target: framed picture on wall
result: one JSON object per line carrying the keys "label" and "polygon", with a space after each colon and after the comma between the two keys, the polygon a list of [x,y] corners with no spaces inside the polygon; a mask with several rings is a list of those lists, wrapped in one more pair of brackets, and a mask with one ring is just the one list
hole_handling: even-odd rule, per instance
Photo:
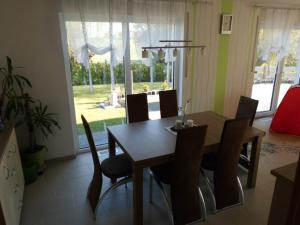
{"label": "framed picture on wall", "polygon": [[232,22],[233,18],[232,14],[222,14],[221,19],[221,29],[220,33],[223,34],[231,34],[232,32]]}

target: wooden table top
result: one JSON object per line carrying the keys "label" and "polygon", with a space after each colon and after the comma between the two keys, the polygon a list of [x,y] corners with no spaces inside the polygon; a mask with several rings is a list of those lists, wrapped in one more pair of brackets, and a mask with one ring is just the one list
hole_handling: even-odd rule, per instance
{"label": "wooden table top", "polygon": [[[172,158],[175,148],[176,140],[176,136],[165,129],[166,127],[173,126],[175,122],[179,117],[171,117],[162,119],[146,121],[142,122],[112,126],[107,128],[118,144],[130,157],[134,163],[148,164],[149,167],[163,162],[168,161]],[[206,152],[210,152],[216,150],[220,141],[222,131],[226,118],[216,113],[209,111],[186,115],[188,119],[193,119],[195,124],[200,125],[208,125],[208,129],[204,147]],[[245,143],[250,141],[256,137],[265,135],[265,132],[255,128],[249,127],[244,138]]]}
{"label": "wooden table top", "polygon": [[297,173],[297,168],[298,162],[294,163],[278,168],[271,171],[271,174],[277,177],[278,178],[284,179],[288,181],[293,182],[295,181],[296,171]]}

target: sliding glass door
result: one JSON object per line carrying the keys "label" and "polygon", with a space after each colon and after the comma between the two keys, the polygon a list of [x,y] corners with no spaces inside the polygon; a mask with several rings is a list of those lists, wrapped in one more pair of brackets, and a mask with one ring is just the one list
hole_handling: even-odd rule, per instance
{"label": "sliding glass door", "polygon": [[289,10],[273,9],[263,9],[260,13],[258,27],[256,53],[256,58],[254,68],[254,75],[252,93],[252,98],[259,100],[258,110],[258,114],[263,115],[268,115],[273,114],[281,102],[287,91],[291,86],[299,83],[300,65],[300,28],[298,18],[298,12]]}
{"label": "sliding glass door", "polygon": [[[126,105],[125,98],[126,94],[137,93],[147,93],[148,99],[150,119],[156,119],[160,117],[158,92],[161,90],[173,89],[174,69],[177,57],[173,57],[173,52],[164,52],[165,56],[158,55],[158,51],[148,51],[148,58],[142,58],[142,46],[149,46],[149,25],[145,23],[117,22],[84,22],[84,28],[88,34],[89,41],[93,45],[84,44],[79,48],[76,47],[81,45],[77,43],[81,41],[79,35],[83,27],[81,22],[73,21],[67,21],[66,24],[73,92],[75,108],[77,130],[80,149],[89,148],[80,116],[84,115],[90,124],[96,145],[99,146],[107,144],[106,126],[126,123]],[[168,24],[161,25],[151,25],[152,30],[167,29]],[[130,73],[126,72],[126,65],[129,68]],[[124,54],[124,49],[130,52]],[[81,48],[86,48],[86,52]],[[88,56],[84,58],[85,54]]]}
{"label": "sliding glass door", "polygon": [[277,70],[278,66],[277,54],[273,54],[272,58],[268,60],[264,61],[257,60],[255,67],[254,81],[252,91],[252,98],[259,100],[259,103],[257,111],[260,112],[267,112],[272,110],[273,98],[275,89],[275,85],[278,72]]}
{"label": "sliding glass door", "polygon": [[[108,48],[100,52],[88,50],[88,55],[87,62],[81,61],[76,52],[76,48],[72,49],[81,38],[73,34],[75,34],[83,28],[81,22],[67,22],[66,26],[68,37],[71,74],[72,78],[72,84],[75,108],[77,130],[80,150],[88,147],[88,143],[81,119],[81,115],[85,116],[89,123],[94,136],[96,145],[102,145],[107,143],[106,127],[112,125],[125,123],[125,97],[124,74],[122,57],[118,56],[116,51],[123,48],[122,33],[122,23],[112,23],[112,35],[114,35],[114,40],[115,50]],[[101,41],[109,46],[109,22],[87,22],[85,25],[87,30],[90,34],[90,42],[99,42]]]}

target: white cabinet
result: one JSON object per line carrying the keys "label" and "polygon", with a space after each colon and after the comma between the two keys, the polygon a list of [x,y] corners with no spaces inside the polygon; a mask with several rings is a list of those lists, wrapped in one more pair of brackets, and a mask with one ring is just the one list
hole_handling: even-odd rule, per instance
{"label": "white cabinet", "polygon": [[0,134],[0,191],[0,199],[2,210],[4,217],[5,221],[5,225],[20,225],[20,218],[23,200],[24,184],[24,180],[22,166],[16,137],[14,129],[10,129],[5,131]]}

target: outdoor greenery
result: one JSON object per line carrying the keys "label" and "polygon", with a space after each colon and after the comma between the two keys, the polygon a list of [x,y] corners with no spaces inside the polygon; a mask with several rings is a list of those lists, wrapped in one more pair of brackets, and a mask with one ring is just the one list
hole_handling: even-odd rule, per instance
{"label": "outdoor greenery", "polygon": [[[110,84],[111,82],[110,64],[106,61],[102,62],[94,62],[90,63],[90,66],[93,84],[97,85],[102,84]],[[70,58],[72,78],[72,86],[83,85],[87,85],[89,81],[88,80],[88,70],[78,62],[72,54],[70,54]],[[133,75],[133,82],[150,82],[150,67],[142,63],[142,61],[133,61],[131,64],[131,68]],[[165,69],[167,64],[163,60],[159,60],[154,63],[154,76],[153,80],[156,82],[163,82],[166,78],[166,73]],[[124,84],[124,70],[123,63],[118,63],[114,68],[115,80],[116,84]]]}
{"label": "outdoor greenery", "polygon": [[[122,105],[116,108],[108,108],[104,109],[99,106],[100,103],[107,101],[109,96],[111,93],[111,84],[105,84],[103,85],[94,85],[94,92],[90,93],[88,85],[73,86],[74,99],[76,115],[76,121],[78,130],[78,134],[84,134],[84,131],[80,117],[82,113],[86,118],[90,124],[91,128],[93,132],[102,131],[104,130],[105,126],[107,126],[115,124],[119,124],[125,121],[125,109]],[[146,82],[140,83],[133,83],[133,89],[134,93],[144,92],[145,88],[149,90],[158,90],[163,89],[164,82],[152,82],[154,83]],[[124,91],[124,85],[116,85],[116,90]],[[122,101],[122,99],[119,100]]]}

